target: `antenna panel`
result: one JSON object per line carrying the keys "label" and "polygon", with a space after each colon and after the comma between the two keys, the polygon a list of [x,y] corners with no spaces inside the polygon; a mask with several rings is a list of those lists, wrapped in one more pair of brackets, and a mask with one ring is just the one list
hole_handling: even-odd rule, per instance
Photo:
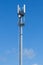
{"label": "antenna panel", "polygon": [[20,9],[19,5],[18,3],[17,9],[17,13],[19,13]]}
{"label": "antenna panel", "polygon": [[26,9],[25,5],[25,3],[23,8],[24,10],[24,14]]}

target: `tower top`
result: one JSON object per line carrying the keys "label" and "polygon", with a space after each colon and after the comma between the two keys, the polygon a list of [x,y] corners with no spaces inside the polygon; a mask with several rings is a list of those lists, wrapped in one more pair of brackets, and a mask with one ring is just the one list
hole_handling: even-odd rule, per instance
{"label": "tower top", "polygon": [[19,5],[18,3],[17,10],[18,17],[23,17],[25,13],[25,8],[26,10],[25,5],[24,3],[24,5],[21,10]]}

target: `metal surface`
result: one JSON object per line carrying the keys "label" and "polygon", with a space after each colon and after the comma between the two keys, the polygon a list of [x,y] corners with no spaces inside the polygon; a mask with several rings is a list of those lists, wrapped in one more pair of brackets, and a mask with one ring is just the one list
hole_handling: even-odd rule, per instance
{"label": "metal surface", "polygon": [[23,30],[24,22],[22,21],[25,13],[25,4],[22,10],[20,10],[19,4],[18,6],[18,13],[17,11],[19,20],[18,24],[19,26],[19,65],[22,65],[22,50],[23,38]]}

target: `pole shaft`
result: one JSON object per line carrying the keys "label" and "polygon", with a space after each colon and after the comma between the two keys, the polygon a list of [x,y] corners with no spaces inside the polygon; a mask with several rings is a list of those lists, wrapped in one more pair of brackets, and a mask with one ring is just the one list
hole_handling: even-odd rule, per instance
{"label": "pole shaft", "polygon": [[[19,46],[19,65],[22,65],[22,49],[23,37],[23,33],[22,26],[18,27],[20,28],[20,35]],[[22,23],[22,17],[20,22]]]}

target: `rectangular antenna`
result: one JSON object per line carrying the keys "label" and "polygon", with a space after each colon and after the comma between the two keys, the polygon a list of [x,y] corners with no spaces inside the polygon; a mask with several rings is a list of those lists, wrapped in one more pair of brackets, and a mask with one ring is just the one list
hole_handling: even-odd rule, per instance
{"label": "rectangular antenna", "polygon": [[20,9],[19,4],[17,6],[17,13],[19,13]]}
{"label": "rectangular antenna", "polygon": [[25,5],[25,3],[23,8],[24,10],[24,14],[26,9]]}

